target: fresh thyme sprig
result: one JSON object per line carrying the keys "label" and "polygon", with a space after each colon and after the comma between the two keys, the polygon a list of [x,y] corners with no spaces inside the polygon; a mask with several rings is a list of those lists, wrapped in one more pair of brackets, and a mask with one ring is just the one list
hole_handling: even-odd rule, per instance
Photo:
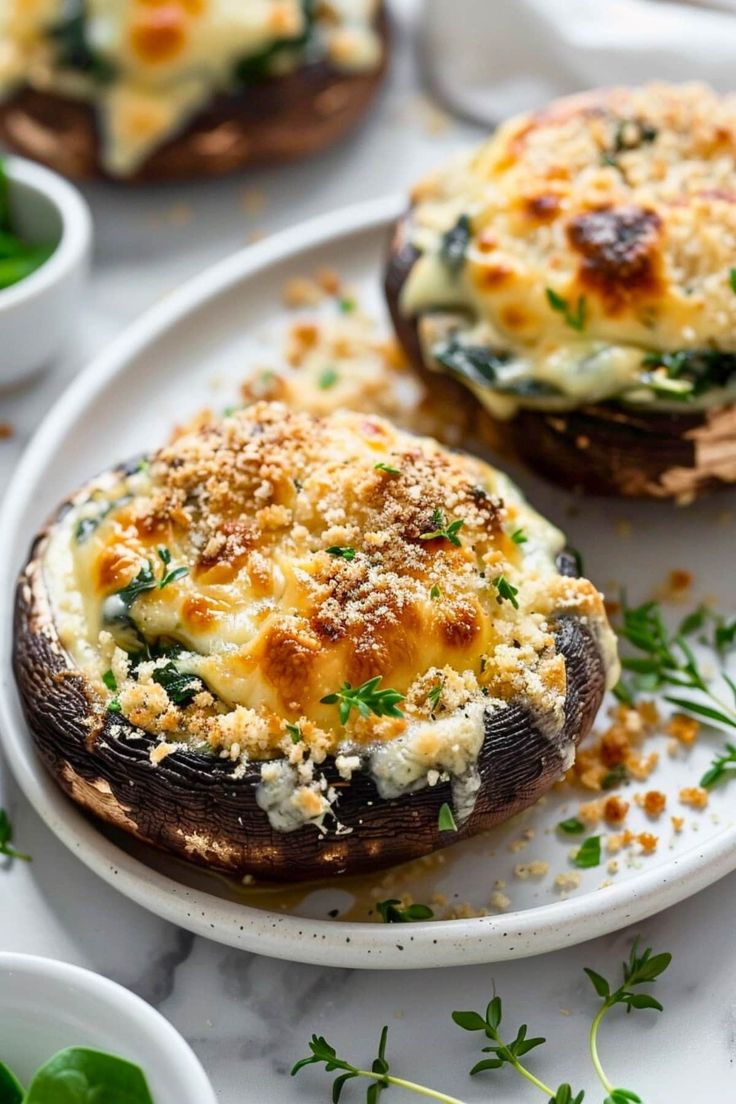
{"label": "fresh thyme sprig", "polygon": [[309,1044],[311,1055],[298,1061],[290,1071],[293,1077],[305,1067],[314,1064],[324,1064],[327,1072],[342,1071],[333,1084],[331,1100],[333,1104],[339,1104],[342,1092],[348,1081],[361,1077],[370,1079],[372,1083],[368,1088],[366,1104],[377,1104],[380,1094],[390,1086],[403,1088],[444,1104],[464,1104],[457,1098],[440,1092],[414,1082],[409,1081],[391,1074],[386,1054],[388,1027],[384,1026],[381,1032],[377,1056],[373,1061],[370,1070],[363,1069],[338,1056],[334,1047],[322,1036],[313,1035]]}
{"label": "fresh thyme sprig", "polygon": [[[623,965],[623,982],[616,990],[599,974],[587,967],[585,971],[602,1002],[592,1022],[589,1035],[589,1047],[594,1069],[607,1095],[603,1104],[642,1104],[639,1096],[630,1090],[615,1088],[603,1069],[598,1052],[598,1032],[604,1017],[616,1005],[623,1005],[628,1012],[645,1009],[662,1011],[662,1005],[650,993],[635,991],[635,987],[652,984],[669,966],[672,956],[668,953],[653,955],[649,948],[639,953],[636,939],[628,959]],[[453,1022],[464,1031],[481,1032],[490,1042],[481,1052],[490,1056],[479,1060],[469,1072],[473,1075],[508,1066],[543,1094],[548,1104],[583,1104],[584,1092],[575,1092],[567,1081],[555,1090],[530,1071],[521,1059],[547,1041],[542,1037],[528,1037],[526,1024],[521,1025],[512,1042],[507,1043],[501,1034],[502,1010],[501,998],[495,992],[483,1015],[474,1011],[453,1011]],[[291,1071],[293,1077],[308,1065],[323,1064],[328,1072],[340,1071],[332,1087],[331,1102],[338,1104],[345,1085],[357,1077],[371,1080],[367,1095],[367,1104],[377,1104],[380,1094],[391,1086],[402,1088],[443,1104],[464,1104],[459,1099],[426,1086],[392,1075],[386,1053],[388,1027],[383,1027],[377,1054],[369,1070],[359,1067],[339,1056],[333,1046],[322,1036],[313,1035],[309,1044],[310,1055],[297,1062]],[[387,922],[393,923],[421,917],[401,915],[418,908],[424,910],[427,906],[413,906],[401,911],[398,899],[378,903],[378,910]]]}
{"label": "fresh thyme sprig", "polygon": [[589,1044],[591,1059],[597,1075],[608,1095],[604,1104],[624,1104],[628,1101],[640,1103],[640,1098],[629,1090],[616,1089],[602,1068],[597,1047],[598,1033],[603,1017],[617,1004],[623,1005],[628,1013],[637,1010],[649,1009],[662,1012],[662,1004],[648,993],[633,992],[635,986],[653,984],[670,964],[672,956],[666,952],[654,955],[649,948],[638,954],[638,939],[633,943],[628,960],[623,963],[623,983],[613,991],[608,981],[590,968],[584,968],[598,996],[602,998],[602,1004],[592,1023],[589,1035]]}
{"label": "fresh thyme sprig", "polygon": [[482,1053],[490,1053],[492,1057],[477,1062],[470,1071],[471,1076],[488,1070],[501,1068],[505,1064],[512,1066],[519,1074],[552,1099],[556,1092],[530,1072],[520,1061],[523,1056],[546,1042],[544,1037],[527,1038],[527,1025],[523,1023],[517,1032],[515,1039],[509,1044],[505,1043],[499,1032],[502,1016],[502,1002],[499,996],[495,995],[488,1005],[484,1016],[475,1011],[453,1011],[452,1016],[453,1022],[462,1029],[468,1031],[482,1031],[492,1041],[490,1045],[482,1048]]}
{"label": "fresh thyme sprig", "polygon": [[707,789],[712,788],[716,783],[728,780],[736,775],[736,746],[730,743],[726,743],[722,754],[716,755],[710,767],[701,778],[700,785]]}
{"label": "fresh thyme sprig", "polygon": [[[632,676],[626,683],[623,679],[615,689],[616,697],[630,704],[638,691],[654,691],[671,688],[691,690],[701,694],[707,701],[665,693],[664,699],[685,714],[709,721],[728,729],[736,729],[736,682],[723,670],[721,675],[734,699],[734,706],[724,700],[705,679],[686,637],[700,630],[709,619],[716,620],[712,646],[722,654],[736,639],[736,631],[717,615],[709,615],[706,607],[701,606],[683,619],[677,632],[670,634],[665,625],[659,604],[652,601],[630,608],[623,598],[622,603],[622,621],[618,631],[641,655],[622,658],[622,668]],[[732,775],[728,765],[732,755],[727,744],[724,754],[716,758],[701,780],[701,785],[707,788]]]}
{"label": "fresh thyme sprig", "polygon": [[453,546],[461,547],[461,541],[457,534],[464,524],[464,519],[456,519],[448,524],[440,508],[435,508],[433,512],[432,519],[433,530],[420,534],[419,539],[425,541],[442,538],[448,540]]}
{"label": "fresh thyme sprig", "polygon": [[11,846],[11,842],[13,837],[13,829],[8,814],[4,809],[0,808],[0,855],[12,860],[16,859],[28,862],[32,861],[31,856],[18,850]]}
{"label": "fresh thyme sprig", "polygon": [[339,713],[341,724],[346,724],[353,709],[357,709],[360,716],[365,717],[371,715],[382,716],[403,717],[402,713],[397,704],[404,700],[405,695],[391,688],[378,689],[382,676],[379,675],[354,688],[347,680],[339,690],[320,699],[322,704],[335,704],[339,702]]}

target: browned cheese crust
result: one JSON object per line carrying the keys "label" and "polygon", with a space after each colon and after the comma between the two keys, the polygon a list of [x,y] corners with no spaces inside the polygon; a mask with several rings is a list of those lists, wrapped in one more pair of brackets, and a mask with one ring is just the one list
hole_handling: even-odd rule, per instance
{"label": "browned cheese crust", "polygon": [[[308,64],[290,73],[263,79],[236,95],[218,95],[183,131],[157,148],[133,174],[124,176],[124,182],[143,183],[220,176],[248,167],[293,162],[317,153],[342,139],[360,122],[380,88],[389,59],[389,23],[385,12],[381,13],[379,26],[383,49],[381,65],[366,72],[341,73],[326,63]],[[83,101],[22,87],[11,99],[0,103],[0,140],[17,153],[38,160],[75,181],[110,178],[101,164],[99,130],[94,108]]]}
{"label": "browned cheese crust", "polygon": [[[48,562],[50,544],[87,495],[68,501],[36,540],[17,589],[14,668],[29,726],[46,767],[72,799],[97,817],[152,845],[209,868],[288,881],[369,870],[415,858],[488,828],[535,802],[566,769],[578,742],[590,729],[612,670],[599,634],[608,632],[600,596],[586,580],[577,581],[570,558],[560,555],[539,591],[543,609],[552,590],[551,613],[545,617],[501,606],[480,587],[474,613],[463,591],[484,541],[508,542],[508,555],[519,559],[520,549],[499,531],[504,505],[491,497],[476,506],[461,482],[483,471],[480,462],[430,450],[425,461],[411,438],[366,415],[356,415],[341,439],[354,439],[362,427],[369,443],[390,432],[402,476],[374,471],[375,452],[356,462],[355,477],[341,484],[356,498],[356,517],[392,518],[390,533],[404,532],[406,567],[391,544],[384,545],[391,563],[381,569],[380,533],[374,554],[359,550],[353,563],[331,557],[318,547],[323,523],[315,516],[313,537],[300,525],[292,530],[304,551],[292,560],[319,605],[306,605],[303,629],[292,606],[275,613],[283,638],[265,622],[263,639],[247,640],[238,660],[260,678],[261,698],[276,703],[224,714],[210,693],[199,693],[190,706],[178,710],[155,683],[127,683],[125,656],[101,659],[118,673],[116,711],[95,669],[80,666],[63,642]],[[98,577],[94,594],[112,594],[138,570],[125,550],[168,543],[173,563],[188,562],[191,573],[178,583],[141,597],[140,624],[166,601],[187,612],[197,633],[203,604],[195,589],[204,577],[224,588],[259,566],[257,583],[268,602],[268,559],[278,555],[284,571],[291,532],[259,527],[254,517],[234,529],[226,514],[239,495],[260,494],[262,524],[275,524],[277,507],[262,495],[267,472],[277,497],[285,497],[277,519],[283,527],[293,498],[290,457],[324,452],[319,435],[329,424],[263,404],[248,412],[179,439],[151,459],[152,489],[109,510],[82,552]],[[508,667],[485,672],[490,696],[476,695],[480,753],[476,762],[479,785],[472,809],[455,834],[438,830],[439,809],[454,799],[451,777],[384,799],[368,769],[344,773],[336,706],[322,704],[324,691],[339,684],[337,661],[354,682],[383,670],[388,684],[406,687],[405,717],[352,717],[346,730],[358,751],[382,745],[407,728],[411,716],[424,718],[425,744],[441,738],[412,680],[440,655],[455,656],[444,676],[451,681],[476,654],[479,618],[507,618],[482,631],[507,634]],[[328,751],[317,761],[326,786],[336,790],[335,818],[277,831],[256,795],[271,763],[301,763],[320,746]],[[399,504],[412,502],[413,470],[431,494],[452,486],[463,492],[468,542],[459,547],[420,536],[433,516],[427,492],[408,513]],[[549,677],[561,709],[556,720],[518,678],[525,617],[542,626],[544,663],[533,685]],[[372,653],[361,652],[361,639],[351,642],[348,620],[376,605],[364,587],[367,569],[374,589],[392,584],[398,595],[417,594],[416,604],[374,623]],[[442,571],[445,613],[433,613],[434,598],[425,598],[425,572]],[[412,619],[435,618],[435,638],[418,637]],[[301,744],[283,736],[285,721],[299,722]],[[310,631],[316,635],[310,656],[293,651]],[[343,477],[338,457],[330,459],[337,497]],[[195,747],[179,739],[185,725],[201,735]],[[403,677],[407,655],[429,654]],[[306,496],[318,467],[300,474]],[[241,745],[252,738],[252,757],[239,759]],[[200,548],[199,563],[185,558],[186,547]],[[226,457],[233,466],[229,490],[224,479]],[[456,624],[454,610],[467,610],[466,623]],[[230,663],[217,649],[206,661]],[[338,619],[324,622],[324,614],[339,607]],[[203,473],[197,485],[188,482],[200,465]],[[200,539],[215,524],[207,545]],[[305,576],[315,571],[316,589]]]}
{"label": "browned cheese crust", "polygon": [[[437,364],[429,362],[421,330],[423,314],[399,302],[423,252],[416,244],[463,210],[476,211],[471,249],[458,284],[468,328],[480,318],[490,322],[500,347],[539,361],[574,343],[607,344],[623,355],[710,349],[732,355],[736,345],[731,319],[736,303],[728,269],[736,228],[732,164],[736,149],[734,101],[697,86],[654,85],[644,89],[605,89],[569,98],[505,124],[466,164],[453,165],[419,183],[412,193],[412,206],[393,231],[385,279],[387,301],[398,338],[411,360],[429,383],[438,378]],[[736,406],[728,397],[711,406],[585,400],[569,409],[542,409],[522,402],[512,418],[501,418],[484,407],[467,387],[450,380],[457,401],[473,409],[476,433],[500,450],[519,457],[540,474],[566,486],[599,494],[691,500],[702,493],[732,486],[736,480]],[[545,293],[550,286],[571,312],[585,300],[584,326],[573,330],[560,307],[552,309]]]}

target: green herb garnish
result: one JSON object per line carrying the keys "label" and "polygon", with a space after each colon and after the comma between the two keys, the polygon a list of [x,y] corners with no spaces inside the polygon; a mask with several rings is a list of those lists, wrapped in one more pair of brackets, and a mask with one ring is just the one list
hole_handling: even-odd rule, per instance
{"label": "green herb garnish", "polygon": [[393,689],[378,689],[383,676],[377,676],[354,688],[347,680],[341,689],[320,699],[322,704],[335,704],[339,702],[339,713],[341,724],[346,724],[353,709],[357,710],[360,716],[367,717],[372,714],[382,716],[403,717],[398,705],[406,696]]}
{"label": "green herb garnish", "polygon": [[581,834],[585,829],[585,825],[577,817],[572,817],[558,823],[557,828],[561,831],[567,834]]}
{"label": "green herb garnish", "polygon": [[338,306],[341,313],[352,313],[356,308],[356,303],[354,299],[347,297],[343,297],[338,300]]}
{"label": "green herb garnish", "polygon": [[107,704],[106,709],[108,713],[115,714],[122,714],[122,707],[120,701],[116,698],[112,698]]}
{"label": "green herb garnish", "polygon": [[629,774],[627,768],[623,763],[619,763],[608,771],[601,781],[601,786],[603,790],[609,790],[614,788],[629,780]]}
{"label": "green herb garnish", "polygon": [[441,596],[441,589],[437,584],[433,584],[430,589],[429,593],[432,600],[439,600]]}
{"label": "green herb garnish", "polygon": [[[169,571],[167,570],[158,585],[161,590],[185,576],[189,573],[189,569],[184,565]],[[171,562],[171,555],[168,549],[161,547],[157,551],[160,559],[166,569]]]}
{"label": "green herb garnish", "polygon": [[[723,669],[720,674],[733,699],[733,705],[721,697],[706,679],[685,637],[684,628],[688,633],[698,630],[708,617],[707,607],[699,607],[684,619],[678,632],[670,634],[665,625],[659,603],[649,601],[638,607],[629,607],[622,597],[622,622],[618,633],[641,654],[622,658],[622,667],[629,677],[616,688],[618,698],[631,704],[639,691],[652,692],[670,688],[685,689],[699,693],[705,701],[666,693],[663,699],[685,714],[730,729],[736,729],[736,683]],[[712,646],[721,652],[732,645],[736,637],[736,629],[717,615],[713,615],[716,625]],[[718,779],[731,777],[729,771],[719,771],[717,756],[704,778],[709,778],[714,769]]]}
{"label": "green herb garnish", "polygon": [[452,810],[448,803],[443,803],[439,810],[438,819],[438,830],[441,832],[449,832],[447,831],[458,832],[458,827]]}
{"label": "green herb garnish", "polygon": [[432,520],[433,530],[420,534],[419,540],[447,539],[453,546],[461,547],[461,540],[457,535],[464,524],[464,519],[456,519],[448,525],[441,509],[435,508],[432,515]]}
{"label": "green herb garnish", "polygon": [[601,1022],[610,1009],[618,1004],[624,1005],[628,1014],[635,1010],[663,1011],[662,1004],[648,993],[634,992],[632,987],[653,984],[671,963],[671,955],[667,952],[653,956],[649,947],[639,956],[637,938],[632,946],[628,961],[623,963],[623,984],[613,991],[607,979],[590,969],[584,969],[596,992],[603,1002],[591,1026],[589,1041],[591,1058],[598,1077],[607,1093],[609,1104],[624,1104],[628,1101],[640,1102],[640,1097],[626,1090],[616,1089],[604,1072],[598,1055],[597,1036]]}
{"label": "green herb garnish", "polygon": [[519,529],[511,534],[511,538],[512,542],[518,545],[522,545],[528,542],[528,538],[523,529]]}
{"label": "green herb garnish", "polygon": [[290,737],[293,744],[295,745],[301,742],[303,738],[300,725],[288,722],[285,724],[286,732]]}
{"label": "green herb garnish", "polygon": [[731,289],[736,293],[736,268],[731,268],[729,275],[729,281]]}
{"label": "green herb garnish", "polygon": [[[494,993],[484,1012],[454,1010],[451,1020],[464,1031],[481,1034],[490,1043],[481,1050],[486,1057],[476,1063],[469,1072],[474,1075],[506,1067],[511,1069],[541,1093],[548,1104],[582,1104],[585,1095],[582,1091],[575,1093],[567,1081],[555,1089],[536,1076],[524,1063],[525,1056],[546,1043],[544,1037],[529,1037],[527,1024],[521,1025],[512,1041],[507,1042],[501,1033],[503,1010],[501,998]],[[616,1005],[623,1005],[628,1012],[644,1009],[662,1010],[661,1003],[646,993],[634,988],[653,984],[669,965],[671,957],[668,953],[653,955],[649,949],[640,954],[635,940],[628,961],[623,965],[624,983],[615,991],[601,975],[590,969],[585,971],[603,1002],[593,1020],[589,1035],[590,1056],[596,1073],[607,1095],[603,1104],[641,1104],[640,1098],[630,1090],[615,1088],[604,1071],[597,1050],[598,1030],[607,1012]],[[324,1065],[327,1072],[339,1072],[332,1089],[332,1104],[338,1104],[346,1084],[357,1077],[370,1080],[367,1097],[368,1104],[377,1104],[382,1093],[391,1087],[407,1090],[443,1104],[464,1104],[458,1098],[416,1082],[392,1074],[386,1055],[388,1028],[384,1027],[381,1032],[378,1053],[369,1068],[362,1068],[339,1056],[333,1046],[322,1036],[313,1035],[309,1045],[310,1055],[296,1063],[292,1070],[292,1077],[309,1065]],[[393,923],[414,919],[431,918],[431,910],[421,905],[401,909],[399,899],[392,899],[378,904],[379,913],[386,922]],[[409,911],[417,909],[422,912],[409,916]]]}
{"label": "green herb garnish", "polygon": [[28,862],[32,861],[30,856],[17,850],[11,845],[13,837],[13,829],[8,814],[4,809],[0,808],[0,855],[10,859],[17,859]]}
{"label": "green herb garnish", "polygon": [[700,780],[700,784],[704,789],[709,789],[720,782],[728,780],[736,775],[736,746],[727,742],[722,753],[715,756],[711,765]]}
{"label": "green herb garnish", "polygon": [[399,899],[392,898],[385,901],[377,902],[376,908],[383,921],[387,923],[400,923],[413,922],[432,919],[434,915],[433,910],[425,905],[417,903],[402,907]]}
{"label": "green herb garnish", "polygon": [[332,388],[337,382],[339,378],[339,374],[333,367],[328,367],[322,371],[318,379],[318,387],[322,390],[326,390]]}
{"label": "green herb garnish", "polygon": [[586,839],[572,858],[574,865],[582,869],[591,868],[599,865],[601,860],[601,836],[593,836]]}
{"label": "green herb garnish", "polygon": [[464,266],[468,247],[472,238],[472,227],[468,215],[462,214],[455,225],[443,234],[440,242],[439,255],[443,263],[453,274],[457,274]]}
{"label": "green herb garnish", "polygon": [[519,589],[515,587],[508,581],[504,575],[500,575],[492,580],[492,584],[497,590],[496,600],[499,605],[504,601],[510,602],[514,609],[519,609],[519,605],[517,597]]}
{"label": "green herb garnish", "polygon": [[439,702],[442,693],[443,685],[440,681],[432,687],[428,693],[427,697],[431,707],[431,711],[434,713]]}
{"label": "green herb garnish", "polygon": [[102,678],[103,683],[107,689],[113,692],[117,690],[117,682],[114,674],[111,669],[109,669],[103,673]]}
{"label": "green herb garnish", "polygon": [[579,296],[576,306],[573,310],[567,300],[548,286],[546,292],[547,300],[552,310],[563,315],[565,323],[575,331],[582,332],[585,327],[587,307],[585,296]]}
{"label": "green herb garnish", "polygon": [[341,558],[347,561],[352,561],[356,555],[356,550],[351,547],[343,546],[331,546],[326,549],[327,553],[337,558]]}
{"label": "green herb garnish", "polygon": [[379,462],[374,465],[374,469],[393,476],[399,476],[401,473],[400,469],[383,462]]}

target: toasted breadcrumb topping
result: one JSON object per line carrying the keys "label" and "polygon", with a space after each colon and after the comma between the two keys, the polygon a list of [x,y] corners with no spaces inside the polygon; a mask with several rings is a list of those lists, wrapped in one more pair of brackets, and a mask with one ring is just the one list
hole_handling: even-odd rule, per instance
{"label": "toasted breadcrumb topping", "polygon": [[[410,436],[374,415],[342,411],[323,418],[262,400],[221,420],[207,419],[178,435],[139,471],[95,492],[82,505],[77,522],[88,518],[94,529],[82,542],[72,542],[75,578],[84,587],[89,646],[97,650],[100,677],[109,667],[117,689],[100,689],[137,728],[177,743],[183,739],[235,761],[279,759],[286,764],[307,818],[320,817],[329,798],[316,766],[337,753],[345,780],[361,765],[361,750],[391,743],[417,728],[413,754],[430,756],[421,725],[457,715],[471,703],[523,698],[541,715],[562,722],[566,687],[565,661],[555,650],[552,618],[558,609],[575,609],[596,630],[608,631],[601,597],[588,581],[559,576],[554,559],[563,538],[524,503],[517,491],[483,461],[449,452],[433,441]],[[177,651],[132,657],[106,618],[110,601],[141,577],[147,565],[155,576],[129,607],[136,631],[151,648],[163,639]],[[403,696],[399,716],[381,716],[354,708],[342,719],[337,704],[321,701],[349,681],[354,688],[375,677]],[[513,589],[515,602],[503,597],[493,581],[502,576]],[[523,527],[527,543],[512,542],[510,534]],[[181,677],[172,696],[171,663]],[[449,759],[435,747],[438,763]]]}

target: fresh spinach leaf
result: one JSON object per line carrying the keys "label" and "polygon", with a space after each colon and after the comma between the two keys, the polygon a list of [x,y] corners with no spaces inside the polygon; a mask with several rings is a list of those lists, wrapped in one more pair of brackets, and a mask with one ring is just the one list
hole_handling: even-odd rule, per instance
{"label": "fresh spinach leaf", "polygon": [[115,66],[104,56],[93,48],[88,38],[85,5],[83,0],[66,0],[62,7],[62,17],[49,28],[47,33],[54,46],[57,64],[62,67],[74,69],[84,73],[100,84],[110,83],[116,76]]}
{"label": "fresh spinach leaf", "polygon": [[459,273],[465,262],[468,247],[472,237],[472,228],[470,219],[468,215],[462,214],[455,225],[443,234],[440,244],[439,255],[445,266],[454,274]]}
{"label": "fresh spinach leaf", "polygon": [[23,1104],[24,1096],[24,1091],[20,1083],[8,1066],[0,1061],[0,1104]]}
{"label": "fresh spinach leaf", "polygon": [[178,670],[174,663],[169,663],[164,667],[156,668],[153,673],[153,680],[164,688],[170,700],[176,705],[185,706],[189,704],[198,693],[205,689],[204,684],[197,676],[184,673]]}
{"label": "fresh spinach leaf", "polygon": [[449,340],[433,347],[432,354],[437,361],[455,375],[477,384],[497,384],[498,369],[511,359],[508,353],[495,351],[483,346],[464,344],[453,335]]}
{"label": "fresh spinach leaf", "polygon": [[[681,397],[685,399],[700,395],[714,387],[720,387],[728,385],[736,375],[736,354],[708,348],[704,349],[684,349],[668,353],[651,352],[645,355],[642,361],[642,367],[650,370],[660,368],[666,369],[665,381],[677,381],[684,386]],[[656,381],[650,378],[647,382],[647,386],[653,386]]]}
{"label": "fresh spinach leaf", "polygon": [[102,1052],[80,1047],[73,1047],[59,1052],[36,1072],[23,1104],[154,1104],[143,1071],[131,1062]]}
{"label": "fresh spinach leaf", "polygon": [[303,30],[297,35],[277,40],[256,53],[240,59],[234,68],[234,77],[237,83],[247,85],[259,82],[269,77],[273,70],[273,63],[283,55],[292,51],[304,51],[312,40],[315,25],[314,0],[302,0],[302,4],[304,23]]}

